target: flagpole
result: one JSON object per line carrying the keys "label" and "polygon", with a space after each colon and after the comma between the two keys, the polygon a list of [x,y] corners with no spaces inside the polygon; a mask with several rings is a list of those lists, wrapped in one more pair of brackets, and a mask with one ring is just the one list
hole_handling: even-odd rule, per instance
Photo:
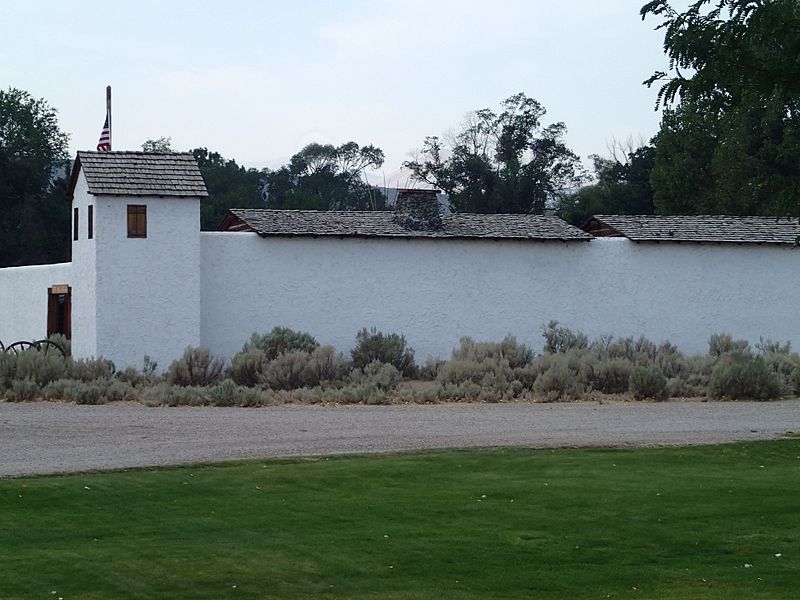
{"label": "flagpole", "polygon": [[108,120],[109,134],[109,152],[112,148],[111,147],[112,140],[111,135],[111,87],[109,84],[106,89],[107,116]]}

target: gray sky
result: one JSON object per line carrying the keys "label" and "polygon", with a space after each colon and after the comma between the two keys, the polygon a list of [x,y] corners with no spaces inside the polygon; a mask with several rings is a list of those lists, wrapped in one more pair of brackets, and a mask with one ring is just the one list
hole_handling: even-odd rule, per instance
{"label": "gray sky", "polygon": [[175,149],[206,146],[250,166],[277,166],[309,142],[376,144],[386,152],[385,174],[393,174],[426,135],[438,135],[457,125],[468,111],[485,107],[496,108],[502,99],[520,90],[542,102],[548,111],[545,122],[563,120],[569,129],[568,144],[584,159],[591,153],[605,154],[609,140],[653,136],[660,117],[654,110],[655,92],[640,84],[656,69],[665,67],[661,35],[652,19],[643,23],[637,13],[644,0],[532,0],[524,1],[420,0],[271,2],[211,1],[27,2],[0,0],[0,86],[23,88],[58,109],[62,129],[71,134],[71,151],[95,148],[104,116],[104,86],[112,84],[114,150],[139,149],[145,139],[171,135]]}

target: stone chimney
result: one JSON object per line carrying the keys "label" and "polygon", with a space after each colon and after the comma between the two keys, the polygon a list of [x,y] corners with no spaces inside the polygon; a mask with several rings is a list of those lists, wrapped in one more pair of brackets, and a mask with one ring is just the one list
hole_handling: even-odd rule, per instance
{"label": "stone chimney", "polygon": [[442,224],[437,195],[439,190],[431,189],[400,189],[397,196],[393,221],[407,229],[417,231],[437,231],[442,229]]}

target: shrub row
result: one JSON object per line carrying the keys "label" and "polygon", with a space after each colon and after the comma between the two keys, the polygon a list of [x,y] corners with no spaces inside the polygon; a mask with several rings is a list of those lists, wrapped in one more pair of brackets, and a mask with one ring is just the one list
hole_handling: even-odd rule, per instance
{"label": "shrub row", "polygon": [[[656,344],[642,337],[589,339],[586,335],[551,322],[543,331],[545,353],[538,355],[511,335],[498,342],[481,342],[464,337],[447,361],[430,361],[418,368],[403,336],[364,329],[357,334],[356,345],[349,357],[317,342],[310,334],[279,327],[266,334],[254,334],[227,366],[204,348],[190,348],[159,377],[155,375],[156,365],[146,357],[143,369],[117,372],[110,361],[65,359],[59,354],[28,350],[17,355],[0,353],[0,396],[11,402],[41,399],[71,401],[83,404],[137,400],[147,404],[184,405],[257,406],[287,403],[369,403],[463,401],[499,402],[521,400],[562,401],[622,394],[637,400],[694,397],[765,400],[800,394],[800,356],[788,345],[765,340],[754,346],[725,334],[712,335],[706,356],[686,356],[670,343]],[[403,378],[429,379],[428,385],[400,385]]]}

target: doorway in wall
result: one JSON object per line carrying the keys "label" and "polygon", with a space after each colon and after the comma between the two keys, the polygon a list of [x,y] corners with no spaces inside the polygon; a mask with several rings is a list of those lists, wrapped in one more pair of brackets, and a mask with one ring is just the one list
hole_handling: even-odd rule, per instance
{"label": "doorway in wall", "polygon": [[54,334],[63,334],[67,339],[71,339],[71,288],[67,285],[54,285],[48,289],[47,337],[49,337]]}

